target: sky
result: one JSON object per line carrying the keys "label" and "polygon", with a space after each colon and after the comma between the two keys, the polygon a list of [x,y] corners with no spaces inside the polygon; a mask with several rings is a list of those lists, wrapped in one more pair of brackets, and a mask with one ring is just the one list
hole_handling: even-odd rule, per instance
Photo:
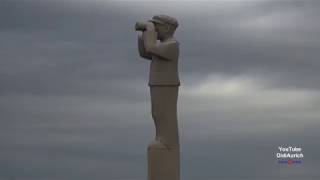
{"label": "sky", "polygon": [[[320,178],[320,82],[320,37],[320,3],[315,0],[247,0],[185,1],[154,1],[60,0],[0,0],[0,7],[0,166],[0,180],[130,180],[147,179],[146,147],[154,137],[154,128],[150,110],[150,98],[148,85],[149,62],[139,57],[137,46],[137,32],[133,29],[136,21],[146,21],[156,14],[166,14],[177,18],[179,25],[175,35],[180,44],[179,70],[181,83],[178,101],[178,116],[181,147],[181,180],[227,180],[246,179],[271,180],[298,179],[311,180]],[[278,146],[301,147],[304,155],[301,164],[287,165],[277,163]]]}

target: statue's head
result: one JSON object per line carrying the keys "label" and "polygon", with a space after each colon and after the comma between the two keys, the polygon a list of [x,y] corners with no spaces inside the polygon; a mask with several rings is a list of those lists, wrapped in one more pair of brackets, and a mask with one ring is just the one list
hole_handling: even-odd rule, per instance
{"label": "statue's head", "polygon": [[149,21],[154,23],[155,27],[155,30],[158,34],[158,39],[161,40],[166,39],[164,38],[172,37],[174,33],[178,26],[178,22],[175,18],[165,15],[154,15],[151,21],[150,19]]}

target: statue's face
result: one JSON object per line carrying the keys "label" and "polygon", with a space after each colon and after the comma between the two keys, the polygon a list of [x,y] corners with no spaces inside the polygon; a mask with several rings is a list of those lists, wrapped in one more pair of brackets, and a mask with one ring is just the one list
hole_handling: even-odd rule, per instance
{"label": "statue's face", "polygon": [[162,40],[169,35],[169,29],[168,25],[164,24],[156,23],[155,26],[155,30],[158,34],[158,39],[161,40]]}

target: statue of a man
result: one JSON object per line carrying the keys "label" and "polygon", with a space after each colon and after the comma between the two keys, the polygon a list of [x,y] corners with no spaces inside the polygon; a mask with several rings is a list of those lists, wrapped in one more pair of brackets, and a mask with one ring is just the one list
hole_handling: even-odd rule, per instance
{"label": "statue of a man", "polygon": [[180,162],[178,125],[177,118],[177,105],[178,91],[180,83],[178,71],[179,44],[173,37],[175,31],[178,26],[178,23],[176,19],[172,17],[164,15],[155,15],[152,19],[145,23],[136,22],[136,30],[142,31],[142,35],[138,35],[138,43],[140,56],[151,61],[150,67],[149,82],[151,98],[151,103],[152,117],[154,121],[156,132],[155,140],[148,146],[149,180],[178,180],[180,171]]}

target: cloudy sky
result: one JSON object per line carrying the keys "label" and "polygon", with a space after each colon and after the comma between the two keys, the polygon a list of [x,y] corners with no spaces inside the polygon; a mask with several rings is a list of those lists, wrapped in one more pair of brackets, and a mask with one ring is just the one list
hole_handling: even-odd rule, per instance
{"label": "cloudy sky", "polygon": [[[224,0],[193,2],[189,1],[166,1],[48,0],[0,0],[0,176],[0,180],[133,180],[146,179],[146,147],[155,134],[150,112],[149,91],[147,84],[149,62],[140,58],[137,51],[137,34],[134,30],[134,22],[149,19],[155,14],[167,14],[177,18],[180,24],[175,36],[181,44],[180,65],[179,69],[181,82],[178,109],[182,155],[182,180],[254,179],[263,180],[302,179],[320,179],[320,153],[320,60],[320,3],[314,0]],[[278,146],[294,146],[302,148],[304,156],[301,165],[290,165],[278,164],[275,155],[278,151]]]}

